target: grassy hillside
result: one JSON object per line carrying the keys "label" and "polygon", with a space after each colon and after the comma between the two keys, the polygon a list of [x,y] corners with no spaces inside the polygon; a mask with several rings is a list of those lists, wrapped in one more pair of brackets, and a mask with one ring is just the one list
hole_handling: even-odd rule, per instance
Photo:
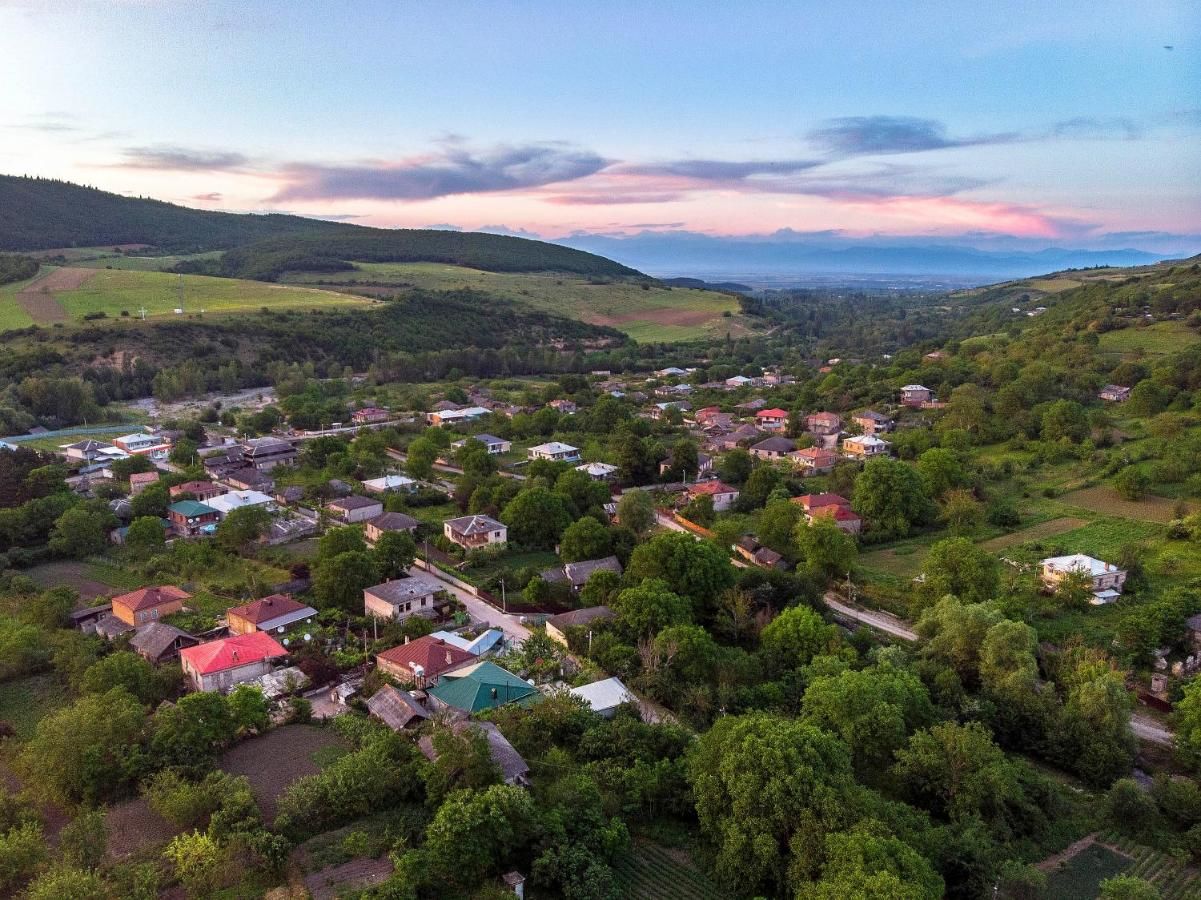
{"label": "grassy hillside", "polygon": [[[118,317],[141,318],[143,308],[147,318],[173,317],[180,301],[179,290],[180,276],[154,271],[101,270],[71,267],[43,267],[40,277],[0,287],[0,329],[11,329],[36,324],[83,322],[87,318]],[[372,303],[366,298],[320,289],[223,278],[189,275],[183,276],[183,302],[186,313],[214,315],[272,309],[367,307]]]}
{"label": "grassy hillside", "polygon": [[376,293],[405,293],[409,291],[449,291],[472,290],[503,298],[528,307],[594,324],[611,326],[640,341],[676,341],[731,334],[737,336],[746,332],[746,321],[739,313],[738,299],[727,294],[690,288],[669,288],[660,284],[625,281],[605,281],[545,273],[500,273],[433,263],[358,263],[351,271],[332,273],[288,273],[284,279],[287,283],[320,285]]}

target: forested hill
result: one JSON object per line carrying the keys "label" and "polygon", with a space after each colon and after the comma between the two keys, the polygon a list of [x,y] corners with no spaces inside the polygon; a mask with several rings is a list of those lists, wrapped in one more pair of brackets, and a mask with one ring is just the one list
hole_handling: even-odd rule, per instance
{"label": "forested hill", "polygon": [[174,252],[231,250],[212,273],[271,280],[286,270],[326,271],[350,267],[348,262],[440,262],[486,270],[512,272],[553,271],[602,278],[639,278],[641,273],[595,254],[534,240],[492,234],[431,230],[377,229],[287,215],[236,214],[198,210],[149,199],[127,197],[61,181],[0,175],[0,252],[139,244]]}
{"label": "forested hill", "polygon": [[198,210],[150,199],[128,197],[62,181],[0,175],[0,250],[16,251],[129,244],[145,244],[173,252],[223,249],[270,237],[307,232],[329,234],[352,230],[352,226],[287,215],[242,215]]}

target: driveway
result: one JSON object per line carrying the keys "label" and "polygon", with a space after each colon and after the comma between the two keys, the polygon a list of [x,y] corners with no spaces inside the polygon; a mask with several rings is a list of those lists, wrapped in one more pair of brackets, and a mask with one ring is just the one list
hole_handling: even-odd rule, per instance
{"label": "driveway", "polygon": [[[531,630],[520,623],[520,616],[504,613],[467,591],[449,582],[439,578],[445,590],[461,601],[472,618],[486,623],[489,627],[501,629],[505,634],[508,641],[514,644],[521,644],[532,634]],[[423,569],[414,567],[408,573],[414,575],[431,574],[436,578],[439,574],[437,568],[428,573]]]}
{"label": "driveway", "polygon": [[849,605],[833,592],[826,592],[823,598],[826,605],[833,611],[901,640],[912,642],[919,638],[908,624],[896,617],[884,612],[864,609]]}

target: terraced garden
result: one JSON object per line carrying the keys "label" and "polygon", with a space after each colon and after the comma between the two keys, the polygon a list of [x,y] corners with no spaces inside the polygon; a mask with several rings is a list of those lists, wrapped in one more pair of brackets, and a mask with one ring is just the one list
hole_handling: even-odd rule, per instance
{"label": "terraced garden", "polygon": [[1124,874],[1138,877],[1155,885],[1161,893],[1163,900],[1196,900],[1201,897],[1201,870],[1169,855],[1138,844],[1130,839],[1112,833],[1103,837],[1104,842],[1133,860]]}

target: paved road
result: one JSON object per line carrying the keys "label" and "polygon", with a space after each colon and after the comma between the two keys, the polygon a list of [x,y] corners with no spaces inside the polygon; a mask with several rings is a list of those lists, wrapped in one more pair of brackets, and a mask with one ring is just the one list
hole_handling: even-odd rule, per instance
{"label": "paved road", "polygon": [[918,636],[907,623],[892,615],[884,612],[859,608],[848,604],[833,592],[827,592],[822,599],[829,608],[842,615],[883,632],[898,639],[913,642],[918,640]]}
{"label": "paved road", "polygon": [[1160,722],[1145,713],[1136,711],[1131,714],[1130,724],[1132,730],[1139,739],[1151,743],[1163,746],[1170,747],[1174,745],[1174,735],[1172,731]]}
{"label": "paved road", "polygon": [[[485,622],[491,627],[501,629],[511,643],[522,644],[531,634],[531,630],[520,623],[520,616],[503,613],[481,599],[449,582],[440,580],[445,590],[463,603],[469,613],[474,619]],[[431,574],[437,577],[437,570],[428,573],[423,569],[415,567],[410,570],[411,575]]]}

